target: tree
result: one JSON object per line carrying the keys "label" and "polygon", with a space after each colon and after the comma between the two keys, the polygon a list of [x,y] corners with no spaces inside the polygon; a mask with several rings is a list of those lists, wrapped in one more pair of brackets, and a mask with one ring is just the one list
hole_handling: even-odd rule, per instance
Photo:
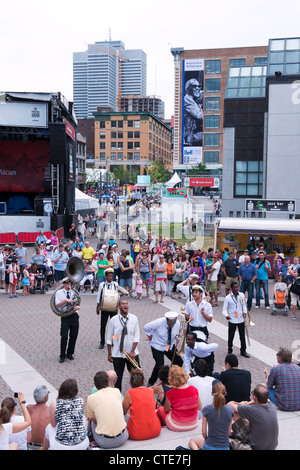
{"label": "tree", "polygon": [[165,168],[163,161],[161,158],[159,158],[152,162],[151,172],[150,170],[151,179],[151,183],[163,183],[169,180],[170,176],[170,175],[169,171]]}
{"label": "tree", "polygon": [[189,175],[197,175],[206,174],[207,172],[207,168],[205,164],[199,163],[189,171]]}

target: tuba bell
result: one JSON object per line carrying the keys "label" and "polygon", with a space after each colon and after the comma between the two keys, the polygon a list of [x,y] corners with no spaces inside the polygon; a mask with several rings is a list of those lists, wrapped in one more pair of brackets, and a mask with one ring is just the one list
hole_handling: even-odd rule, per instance
{"label": "tuba bell", "polygon": [[75,312],[74,307],[79,306],[81,301],[79,293],[77,289],[77,285],[82,279],[84,275],[85,269],[83,261],[79,258],[75,257],[71,257],[68,261],[66,268],[66,273],[67,277],[71,280],[72,284],[71,290],[73,294],[73,304],[67,304],[61,308],[57,308],[55,301],[56,293],[65,287],[63,285],[59,286],[53,293],[50,300],[50,306],[53,312],[57,315],[61,317],[66,317],[71,315]]}

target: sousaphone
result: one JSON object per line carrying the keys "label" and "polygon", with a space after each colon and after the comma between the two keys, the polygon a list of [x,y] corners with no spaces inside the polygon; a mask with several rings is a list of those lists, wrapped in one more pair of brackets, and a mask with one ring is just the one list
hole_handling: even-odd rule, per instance
{"label": "sousaphone", "polygon": [[68,261],[66,268],[66,275],[72,283],[71,290],[73,294],[73,303],[71,304],[68,303],[64,306],[60,308],[57,308],[55,303],[56,293],[65,287],[63,285],[59,286],[53,293],[50,300],[50,306],[53,312],[57,315],[61,317],[66,317],[71,315],[75,312],[74,307],[79,306],[81,301],[77,286],[84,276],[85,268],[83,261],[79,258],[75,257],[71,257]]}

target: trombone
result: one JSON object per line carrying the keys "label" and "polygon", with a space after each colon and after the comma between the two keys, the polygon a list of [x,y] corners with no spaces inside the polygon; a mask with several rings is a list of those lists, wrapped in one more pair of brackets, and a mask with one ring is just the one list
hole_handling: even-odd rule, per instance
{"label": "trombone", "polygon": [[139,370],[139,371],[143,371],[142,370],[138,363],[135,359],[130,356],[127,350],[123,349],[123,352],[126,357],[126,358],[134,367],[135,368]]}

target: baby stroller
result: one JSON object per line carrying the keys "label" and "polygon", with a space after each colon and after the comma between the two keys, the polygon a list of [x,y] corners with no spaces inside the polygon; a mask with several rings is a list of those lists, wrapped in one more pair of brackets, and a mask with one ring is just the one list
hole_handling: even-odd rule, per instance
{"label": "baby stroller", "polygon": [[288,290],[287,285],[283,282],[276,282],[274,287],[273,304],[273,309],[271,313],[271,315],[276,315],[277,311],[281,311],[283,312],[283,316],[287,316],[288,314],[288,304],[287,306]]}
{"label": "baby stroller", "polygon": [[35,279],[37,280],[36,284],[34,288],[34,292],[37,292],[35,291],[40,290],[43,295],[46,292],[44,291],[48,291],[48,285],[46,281],[47,271],[47,269],[45,265],[37,265],[37,270],[39,273],[38,277]]}

